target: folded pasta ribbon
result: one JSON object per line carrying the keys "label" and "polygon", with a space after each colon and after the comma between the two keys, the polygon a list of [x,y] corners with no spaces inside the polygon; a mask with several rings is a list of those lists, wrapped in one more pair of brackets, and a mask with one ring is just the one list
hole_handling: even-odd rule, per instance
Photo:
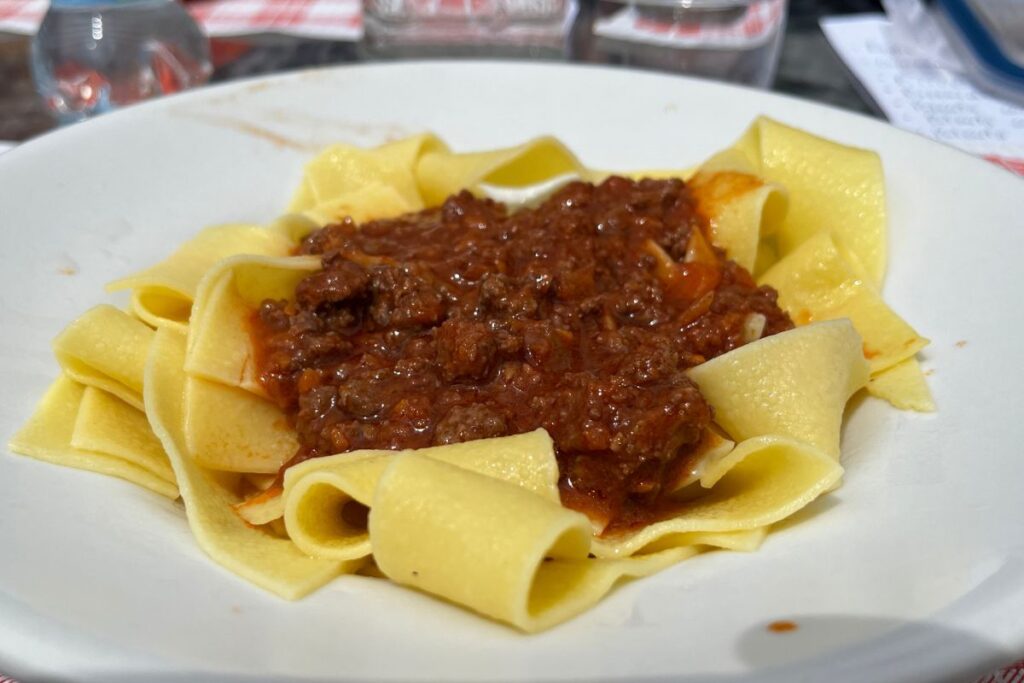
{"label": "folded pasta ribbon", "polygon": [[223,259],[237,254],[286,255],[292,247],[291,241],[283,235],[260,226],[241,224],[232,224],[206,228],[179,248],[167,259],[147,269],[113,282],[107,286],[108,291],[132,289],[132,311],[152,327],[171,326],[183,331],[187,325],[199,282],[214,264]]}
{"label": "folded pasta ribbon", "polygon": [[775,236],[779,255],[785,256],[805,241],[823,230],[830,230],[841,238],[863,265],[872,283],[880,287],[884,276],[887,256],[886,237],[887,221],[884,177],[880,159],[874,151],[847,146],[780,123],[766,117],[759,117],[733,146],[729,155],[742,154],[752,171],[764,180],[784,187],[789,195],[788,211]]}
{"label": "folded pasta ribbon", "polygon": [[109,392],[139,410],[143,409],[142,393],[144,364],[154,332],[143,323],[113,306],[104,304],[92,308],[66,327],[53,342],[54,353],[64,373],[77,382]]}
{"label": "folded pasta ribbon", "polygon": [[188,328],[186,371],[191,375],[242,389],[257,395],[265,395],[257,376],[250,330],[250,318],[264,299],[294,299],[296,285],[305,277],[321,268],[319,256],[269,257],[253,255],[240,255],[220,261],[205,274],[198,286],[191,324]]}
{"label": "folded pasta ribbon", "polygon": [[275,473],[298,449],[297,437],[280,408],[266,398],[256,372],[250,329],[250,318],[263,300],[293,298],[297,282],[321,266],[317,257],[284,257],[238,256],[221,261],[208,272],[198,287],[193,313],[194,322],[189,327],[185,368],[187,373],[185,435],[190,450],[202,465],[218,470],[242,472]]}
{"label": "folded pasta ribbon", "polygon": [[32,417],[11,440],[10,447],[14,451],[59,464],[119,477],[171,498],[178,497],[175,479],[166,456],[149,427],[143,409],[142,387],[145,362],[154,334],[151,329],[134,317],[110,305],[100,305],[89,310],[65,328],[54,341],[53,349],[63,371],[41,400]]}
{"label": "folded pasta ribbon", "polygon": [[843,409],[850,396],[865,385],[868,379],[868,367],[861,353],[862,341],[850,321],[845,319],[812,324],[768,337],[743,346],[690,369],[688,373],[715,411],[715,420],[733,439],[741,440],[770,435],[782,436],[805,442],[838,460]]}
{"label": "folded pasta ribbon", "polygon": [[145,378],[145,394],[148,418],[167,455],[174,470],[190,527],[198,544],[214,561],[241,577],[284,598],[296,599],[320,587],[340,574],[357,570],[363,561],[344,562],[311,558],[298,549],[291,541],[250,526],[232,510],[239,501],[237,475],[216,472],[197,465],[197,454],[188,449],[184,433],[185,413],[185,336],[170,327],[157,330],[146,365]]}
{"label": "folded pasta ribbon", "polygon": [[[902,409],[934,411],[934,402],[915,356],[928,343],[884,303],[879,292],[885,273],[887,219],[882,165],[876,153],[836,143],[760,116],[732,147],[714,156],[703,164],[691,183],[711,223],[715,243],[780,294],[779,304],[799,323],[849,317],[864,339],[864,353],[870,364],[872,380],[867,386],[868,392]],[[754,174],[767,183],[784,187],[789,200],[783,216],[780,203],[766,203],[760,233],[749,218],[715,229],[723,221],[706,208],[709,198],[743,183],[718,179],[719,188],[707,184],[723,171]],[[745,201],[730,200],[719,213],[729,216],[739,210],[757,211],[749,193]],[[751,254],[756,238],[756,256],[752,263]]]}
{"label": "folded pasta ribbon", "polygon": [[[370,507],[380,478],[392,460],[402,453],[394,451],[357,451],[305,461],[288,469],[285,476],[283,516],[289,537],[310,556],[350,560],[371,554],[371,541],[365,525],[365,510]],[[514,484],[556,504],[560,501],[557,486],[558,472],[552,440],[543,429],[529,433],[419,449],[415,453]]]}
{"label": "folded pasta ribbon", "polygon": [[298,240],[316,227],[350,218],[356,222],[388,218],[440,204],[450,195],[466,189],[482,193],[485,186],[508,189],[520,189],[567,177],[598,178],[605,174],[590,171],[559,141],[550,137],[541,137],[516,146],[480,152],[454,153],[438,138],[426,133],[369,149],[342,144],[330,146],[306,165],[302,182],[288,209],[310,221],[305,225],[293,220],[278,227],[278,232]]}
{"label": "folded pasta ribbon", "polygon": [[595,604],[619,579],[649,575],[698,552],[694,547],[674,548],[646,556],[616,560],[595,560],[588,557],[591,542],[590,523],[585,516],[516,485],[409,452],[393,459],[382,475],[374,496],[368,524],[375,560],[382,573],[395,582],[429,592],[529,632],[543,630],[568,619]]}
{"label": "folded pasta ribbon", "polygon": [[[843,471],[831,458],[805,445],[787,440],[761,440],[741,447],[709,477],[710,498],[675,517],[676,529],[695,529],[688,538],[675,529],[672,537],[653,524],[651,538],[640,541],[649,551],[642,554],[608,553],[608,544],[592,540],[589,519],[513,484],[411,452],[395,457],[381,475],[369,514],[369,533],[377,566],[391,581],[423,590],[533,633],[566,620],[592,606],[622,579],[648,575],[700,552],[702,545],[719,539],[726,548],[736,523],[750,525],[746,535],[736,534],[737,545],[763,539],[764,525],[793,513],[835,484]],[[659,548],[650,547],[659,540],[669,541]],[[775,488],[763,485],[775,479]]]}
{"label": "folded pasta ribbon", "polygon": [[465,189],[480,191],[482,185],[490,185],[502,188],[524,188],[544,183],[558,177],[576,177],[589,178],[592,174],[565,145],[553,137],[541,137],[517,146],[480,152],[458,153],[436,150],[423,155],[417,166],[417,175],[426,206],[439,205],[450,195]]}
{"label": "folded pasta ribbon", "polygon": [[370,555],[388,578],[425,590],[528,631],[543,629],[570,617],[594,603],[621,578],[645,575],[711,546],[752,551],[762,542],[767,526],[800,509],[836,484],[843,471],[832,457],[804,443],[782,437],[760,437],[744,443],[703,470],[699,485],[708,492],[681,505],[672,517],[622,537],[593,539],[590,520],[559,505],[556,485],[557,467],[549,437],[541,430],[532,433],[405,452],[367,451],[312,460],[290,469],[285,483],[285,522],[290,538],[309,555],[343,560]]}
{"label": "folded pasta ribbon", "polygon": [[[396,205],[403,207],[400,212],[421,210],[424,206],[416,167],[423,156],[434,152],[447,153],[448,149],[444,142],[432,134],[420,134],[368,149],[346,144],[337,144],[326,148],[306,165],[302,181],[289,206],[290,211],[307,214],[328,211],[332,205],[363,206],[366,199],[379,192],[391,194]],[[377,214],[366,218],[382,218],[388,215]]]}
{"label": "folded pasta ribbon", "polygon": [[621,557],[654,553],[672,547],[707,546],[738,550],[754,550],[761,544],[768,526],[789,516],[838,484],[843,472],[835,458],[804,442],[781,436],[760,436],[741,442],[729,455],[707,468],[697,485],[701,490],[680,503],[670,517],[647,525],[633,532],[596,539],[590,552],[599,557]]}
{"label": "folded pasta ribbon", "polygon": [[731,151],[718,155],[702,165],[688,183],[697,201],[698,210],[707,218],[712,242],[727,252],[727,256],[752,273],[756,273],[759,265],[774,259],[774,249],[764,253],[766,246],[779,230],[788,210],[789,195],[785,188],[777,184],[763,180],[743,155]]}
{"label": "folded pasta ribbon", "polygon": [[177,498],[179,493],[166,456],[150,430],[143,412],[94,387],[87,387],[62,374],[51,386],[41,400],[33,415],[11,439],[9,446],[12,451],[51,463],[120,478],[172,499]]}
{"label": "folded pasta ribbon", "polygon": [[863,339],[863,354],[867,358],[872,374],[885,370],[913,356],[928,343],[887,305],[852,253],[846,252],[829,232],[821,232],[806,241],[772,267],[758,281],[773,287],[779,292],[779,303],[800,325],[813,321],[849,318]]}

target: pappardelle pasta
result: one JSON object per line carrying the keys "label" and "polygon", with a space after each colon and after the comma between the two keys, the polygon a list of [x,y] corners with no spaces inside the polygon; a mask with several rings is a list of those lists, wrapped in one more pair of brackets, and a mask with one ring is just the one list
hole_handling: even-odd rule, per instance
{"label": "pappardelle pasta", "polygon": [[[287,214],[266,226],[229,225],[206,228],[163,262],[109,285],[131,293],[127,311],[102,303],[71,323],[53,343],[61,373],[9,447],[42,460],[112,475],[181,501],[197,544],[227,570],[286,599],[298,599],[343,574],[364,573],[424,591],[530,633],[549,628],[593,606],[621,579],[648,575],[708,549],[756,550],[773,525],[841,484],[840,433],[846,402],[861,389],[902,409],[935,410],[916,355],[927,343],[879,295],[886,264],[885,190],[878,156],[761,117],[734,144],[692,171],[618,174],[588,169],[556,139],[544,138],[497,151],[457,153],[429,134],[366,149],[336,144],[309,162]],[[546,193],[514,208],[486,197],[526,196],[541,185]]]}

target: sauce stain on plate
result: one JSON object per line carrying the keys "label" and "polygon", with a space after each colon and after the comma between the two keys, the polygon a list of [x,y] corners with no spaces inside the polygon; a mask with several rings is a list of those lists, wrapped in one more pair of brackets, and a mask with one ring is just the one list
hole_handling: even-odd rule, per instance
{"label": "sauce stain on plate", "polygon": [[766,627],[769,632],[779,634],[792,632],[798,630],[799,626],[796,622],[785,620],[778,620],[770,623]]}
{"label": "sauce stain on plate", "polygon": [[292,149],[305,152],[319,149],[321,146],[300,142],[266,128],[247,121],[230,117],[189,111],[180,111],[181,115],[209,124],[232,129],[270,143],[278,147]]}

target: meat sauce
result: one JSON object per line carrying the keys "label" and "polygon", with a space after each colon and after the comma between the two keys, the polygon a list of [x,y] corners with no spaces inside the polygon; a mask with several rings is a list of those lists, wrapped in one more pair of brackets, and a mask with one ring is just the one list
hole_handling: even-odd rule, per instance
{"label": "meat sauce", "polygon": [[293,301],[265,301],[252,318],[257,365],[264,388],[294,421],[301,447],[286,467],[309,458],[366,448],[416,448],[546,429],[556,445],[562,502],[597,519],[609,534],[652,521],[665,507],[666,497],[698,452],[714,413],[685,370],[757,338],[792,328],[792,321],[777,307],[775,291],[755,284],[749,273],[708,244],[706,223],[689,188],[680,180],[628,180],[614,176],[598,185],[572,182],[536,207],[512,212],[500,203],[462,192],[437,208],[357,226],[350,219],[321,229],[303,240],[299,253],[321,255],[323,268],[298,283]]}

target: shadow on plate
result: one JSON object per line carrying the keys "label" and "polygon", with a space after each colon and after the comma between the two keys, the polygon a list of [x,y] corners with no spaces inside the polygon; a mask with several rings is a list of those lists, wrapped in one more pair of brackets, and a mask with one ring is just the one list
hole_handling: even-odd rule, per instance
{"label": "shadow on plate", "polygon": [[883,617],[840,615],[791,615],[772,622],[752,626],[740,636],[737,645],[739,659],[756,672],[751,678],[760,681],[820,680],[824,674],[831,681],[926,681],[933,683],[971,683],[979,677],[1006,666],[1022,656],[974,634],[924,621],[909,621]]}
{"label": "shadow on plate", "polygon": [[[641,679],[647,683],[780,683],[827,681],[831,682],[888,682],[969,683],[1010,663],[1020,657],[995,644],[961,631],[925,622],[912,622],[880,617],[838,615],[792,615],[774,622],[754,625],[741,635],[737,645],[739,657],[750,669],[742,674],[701,674]],[[270,681],[316,683],[339,679],[262,677],[228,674],[212,675],[208,672],[145,673],[137,672],[91,673],[88,678],[106,683],[195,683],[200,680],[215,683],[262,683]],[[64,683],[67,679],[26,679],[20,683]],[[623,677],[603,680],[623,683],[640,679]],[[501,671],[495,671],[489,681],[501,681]],[[349,683],[358,683],[366,679],[342,679]]]}

